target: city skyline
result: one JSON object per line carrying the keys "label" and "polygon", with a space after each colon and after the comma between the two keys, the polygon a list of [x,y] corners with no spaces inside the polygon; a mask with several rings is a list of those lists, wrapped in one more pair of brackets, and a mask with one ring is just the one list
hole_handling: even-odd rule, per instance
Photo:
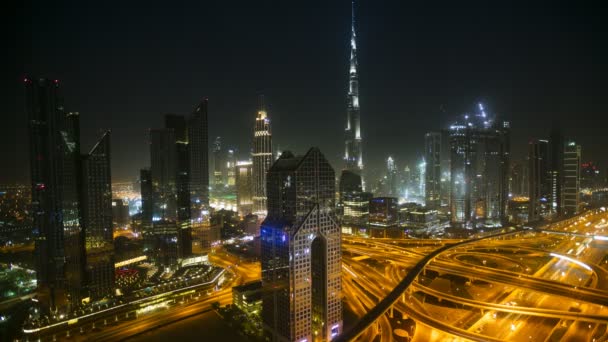
{"label": "city skyline", "polygon": [[[26,74],[59,79],[66,99],[66,109],[81,112],[83,143],[91,145],[99,129],[111,129],[113,133],[113,174],[116,180],[136,180],[140,165],[149,165],[145,151],[147,128],[160,127],[164,113],[188,114],[192,104],[209,96],[210,136],[222,136],[226,146],[236,146],[240,153],[247,154],[251,138],[246,134],[250,129],[258,91],[264,91],[273,121],[276,149],[303,152],[308,137],[302,132],[293,132],[293,127],[310,127],[311,123],[322,119],[327,124],[319,133],[320,146],[336,169],[342,169],[339,131],[343,130],[346,99],[350,26],[350,1],[291,9],[285,6],[243,5],[230,10],[216,4],[209,7],[218,14],[221,25],[209,26],[213,23],[179,26],[155,39],[152,24],[164,12],[153,6],[146,10],[150,17],[137,27],[128,24],[132,9],[123,8],[107,19],[114,30],[100,33],[99,18],[84,11],[80,20],[91,20],[82,30],[106,44],[89,44],[81,37],[71,37],[62,24],[56,27],[58,36],[47,37],[36,28],[47,20],[34,12],[32,27],[17,32],[32,41],[31,46],[17,46],[23,57],[5,80],[8,91],[4,96],[14,96],[7,109],[8,124],[3,129],[1,154],[15,163],[1,174],[2,182],[26,181],[27,159],[22,156],[27,146],[6,149],[7,142],[25,133],[25,119],[22,115],[23,101],[20,80]],[[566,9],[555,7],[543,16],[534,7],[516,16],[519,26],[514,30],[510,17],[517,8],[443,7],[433,16],[427,8],[392,4],[377,6],[368,2],[357,2],[357,34],[361,102],[365,104],[362,120],[366,169],[380,170],[387,156],[392,155],[399,165],[412,164],[423,155],[424,133],[448,126],[481,101],[492,111],[512,124],[514,161],[527,156],[527,143],[530,139],[547,137],[551,118],[560,119],[566,136],[574,138],[583,148],[582,161],[596,161],[605,170],[601,125],[590,125],[591,120],[601,120],[604,111],[598,99],[605,66],[599,62],[607,49],[594,43],[603,33],[595,16],[575,8],[569,13],[573,19],[563,28],[554,31]],[[161,53],[167,60],[144,53],[167,43],[172,34],[185,35],[184,42],[170,44],[189,56],[202,50],[190,46],[198,32],[205,32],[211,39],[205,40],[209,48],[231,57],[224,61],[206,55],[194,65],[187,57],[182,64],[180,54]],[[243,43],[246,48],[276,48],[268,60],[250,56],[242,63],[243,52],[227,42]],[[40,40],[65,45],[72,53],[64,60],[55,58]],[[275,24],[256,25],[241,38],[237,33],[241,27],[252,27],[246,11],[257,17],[278,20]],[[449,29],[457,20],[446,16],[451,11],[466,13],[471,22]],[[167,14],[167,22],[183,20],[184,8],[172,8]],[[106,62],[89,56],[103,47],[111,47],[106,52],[112,58]],[[285,76],[287,70],[304,72],[297,83]],[[162,79],[152,89],[148,86],[153,69]],[[116,48],[126,47],[124,64],[120,64]],[[135,42],[129,37],[143,34],[147,39]],[[278,23],[286,28],[285,34],[275,32]],[[313,15],[320,22],[312,26],[307,18]],[[75,57],[79,63],[81,70],[71,70]],[[228,71],[215,71],[219,66],[234,67]],[[122,30],[131,34],[124,38],[115,35]],[[474,24],[487,24],[483,33]],[[48,13],[61,15],[60,7]],[[221,20],[227,20],[237,26],[229,27]],[[290,53],[291,59],[281,58],[282,53]],[[143,28],[152,29],[151,33],[139,32]],[[266,38],[253,41],[253,35]],[[115,68],[115,72],[98,72]],[[550,56],[551,63],[542,63]]]}
{"label": "city skyline", "polygon": [[259,342],[521,340],[597,341],[608,339],[608,137],[604,78],[608,75],[605,14],[583,5],[435,4],[360,1],[279,3],[264,1],[170,4],[101,3],[83,7],[59,3],[24,4],[17,12],[17,60],[5,81],[7,102],[0,132],[0,156],[6,161],[0,174],[0,337],[17,341],[204,339]]}

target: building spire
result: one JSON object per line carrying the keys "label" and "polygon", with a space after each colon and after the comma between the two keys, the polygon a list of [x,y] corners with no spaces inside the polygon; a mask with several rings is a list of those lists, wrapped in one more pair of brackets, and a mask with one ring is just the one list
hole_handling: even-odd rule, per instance
{"label": "building spire", "polygon": [[345,152],[344,159],[346,163],[345,168],[352,171],[362,171],[363,168],[362,153],[361,147],[362,141],[360,122],[359,97],[358,84],[356,33],[355,26],[354,0],[351,3],[351,28],[350,47],[351,47],[349,71],[349,85],[347,97],[347,121],[345,127]]}
{"label": "building spire", "polygon": [[258,120],[262,120],[266,118],[267,116],[266,110],[265,108],[264,95],[262,94],[260,94],[259,99],[259,109],[257,114],[257,118]]}

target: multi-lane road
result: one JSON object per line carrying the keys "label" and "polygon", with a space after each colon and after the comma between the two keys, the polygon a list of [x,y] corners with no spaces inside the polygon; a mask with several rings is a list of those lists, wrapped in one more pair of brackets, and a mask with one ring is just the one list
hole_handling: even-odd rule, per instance
{"label": "multi-lane road", "polygon": [[[361,341],[391,341],[408,336],[414,341],[476,340],[481,341],[542,341],[546,340],[587,341],[606,339],[608,318],[608,215],[605,211],[594,211],[566,221],[542,227],[542,231],[526,230],[470,242],[462,240],[370,239],[348,236],[343,236],[343,295],[347,306],[357,317],[364,318],[390,295],[398,299],[385,314],[379,315],[370,326],[358,335]],[[162,325],[177,321],[210,310],[213,302],[232,303],[230,287],[260,279],[260,263],[247,262],[220,249],[209,254],[210,262],[225,269],[229,276],[222,286],[181,293],[148,309],[134,310],[130,308],[113,316],[82,322],[68,329],[73,340],[115,341],[128,338]],[[35,336],[45,340],[61,339],[67,335],[67,328]],[[396,294],[395,287],[409,277],[409,283]],[[415,327],[403,328],[406,320],[415,320]]]}

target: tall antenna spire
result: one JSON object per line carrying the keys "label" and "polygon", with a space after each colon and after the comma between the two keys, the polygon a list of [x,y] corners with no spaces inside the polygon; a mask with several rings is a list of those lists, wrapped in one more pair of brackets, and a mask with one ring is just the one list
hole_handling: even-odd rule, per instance
{"label": "tall antenna spire", "polygon": [[355,19],[354,4],[354,0],[352,0],[351,5],[351,28],[353,36],[354,36],[355,28]]}
{"label": "tall antenna spire", "polygon": [[361,146],[362,142],[360,122],[360,118],[358,80],[358,71],[356,37],[355,25],[354,0],[351,0],[351,26],[349,72],[349,87],[347,97],[347,119],[345,129],[345,152],[344,159],[346,163],[345,168],[349,170],[358,171],[362,171],[363,167],[362,154]]}

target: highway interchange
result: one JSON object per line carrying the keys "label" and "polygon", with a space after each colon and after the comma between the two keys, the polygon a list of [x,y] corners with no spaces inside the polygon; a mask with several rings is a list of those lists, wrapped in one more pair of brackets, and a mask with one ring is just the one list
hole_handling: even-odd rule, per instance
{"label": "highway interchange", "polygon": [[[399,299],[368,328],[355,335],[359,341],[549,341],[608,341],[608,238],[608,213],[598,210],[558,223],[542,227],[542,231],[528,230],[513,232],[468,243],[462,240],[372,239],[344,235],[343,240],[343,292],[345,305],[356,317],[365,318],[389,293]],[[128,309],[108,317],[80,322],[69,329],[70,340],[114,341],[127,339],[154,328],[211,310],[212,303],[228,304],[232,302],[231,287],[258,279],[260,275],[259,263],[245,261],[218,248],[209,257],[210,262],[227,270],[226,279],[221,286],[178,292],[168,301],[161,301],[149,311]],[[63,340],[67,335],[67,329],[31,336],[44,341]],[[395,293],[395,287],[407,278],[409,273],[411,280],[402,292]],[[428,262],[420,266],[420,261],[431,255]]]}

